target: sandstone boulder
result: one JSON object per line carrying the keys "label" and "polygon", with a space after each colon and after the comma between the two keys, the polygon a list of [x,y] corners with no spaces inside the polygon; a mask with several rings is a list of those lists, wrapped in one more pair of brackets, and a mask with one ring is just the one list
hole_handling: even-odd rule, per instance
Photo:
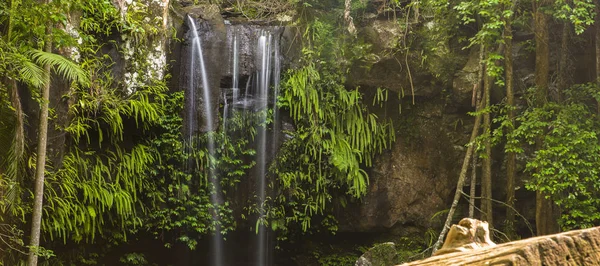
{"label": "sandstone boulder", "polygon": [[460,252],[472,250],[490,246],[495,246],[496,244],[491,241],[489,234],[489,227],[488,223],[474,219],[465,218],[460,221],[458,225],[453,225],[447,234],[446,239],[441,249],[437,251],[434,255],[441,255],[456,252]]}
{"label": "sandstone boulder", "polygon": [[600,265],[600,227],[578,230],[552,235],[536,237],[487,247],[471,251],[463,252],[458,252],[435,256],[423,260],[402,264],[403,266],[464,265],[514,265],[541,266],[576,265],[580,266],[589,265]]}

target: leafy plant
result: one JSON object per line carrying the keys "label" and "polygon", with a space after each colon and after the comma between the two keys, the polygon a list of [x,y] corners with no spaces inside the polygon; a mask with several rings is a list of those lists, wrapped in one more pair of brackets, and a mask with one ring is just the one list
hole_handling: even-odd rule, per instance
{"label": "leafy plant", "polygon": [[[336,221],[329,213],[336,204],[347,205],[347,198],[358,199],[367,192],[368,176],[364,168],[371,166],[373,156],[389,147],[395,136],[391,122],[383,122],[374,114],[368,112],[358,89],[348,90],[343,86],[350,62],[360,57],[347,57],[345,53],[353,44],[336,30],[331,22],[315,18],[304,31],[306,42],[303,49],[302,66],[297,69],[290,70],[286,76],[279,104],[283,108],[288,109],[296,125],[296,131],[287,133],[293,137],[284,143],[271,170],[277,177],[277,182],[273,186],[277,188],[277,195],[268,202],[268,222],[276,224],[273,228],[285,231],[288,225],[295,223],[301,224],[301,231],[307,231],[313,227],[315,222],[320,221],[329,229],[335,230],[331,220]],[[332,35],[340,36],[332,39]]]}
{"label": "leafy plant", "polygon": [[[532,108],[524,112],[517,120],[519,125],[509,138],[511,151],[530,154],[526,166],[526,171],[530,172],[532,177],[526,185],[526,189],[545,192],[563,211],[559,221],[564,230],[589,227],[600,223],[599,208],[600,184],[598,180],[598,170],[600,166],[600,150],[597,114],[593,112],[587,102],[589,95],[598,96],[598,88],[594,85],[577,85],[565,93],[569,96],[565,104],[549,103],[539,108]],[[530,145],[534,145],[537,138],[541,138],[543,145],[532,153],[528,153]]]}

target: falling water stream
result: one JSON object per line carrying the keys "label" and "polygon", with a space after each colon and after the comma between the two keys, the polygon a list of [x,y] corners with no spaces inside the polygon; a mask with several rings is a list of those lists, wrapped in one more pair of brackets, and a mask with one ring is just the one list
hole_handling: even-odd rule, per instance
{"label": "falling water stream", "polygon": [[281,68],[281,64],[279,52],[279,41],[276,39],[273,43],[274,47],[273,64],[273,95],[272,99],[273,117],[273,126],[272,131],[273,135],[271,145],[271,154],[276,154],[277,150],[279,146],[278,137],[280,133],[279,122],[279,109],[277,105],[277,102],[279,94],[280,84]]}
{"label": "falling water stream", "polygon": [[[258,167],[257,176],[259,180],[258,185],[258,197],[259,219],[263,219],[265,215],[264,204],[266,196],[266,127],[265,123],[267,116],[266,110],[260,110],[260,115],[259,126],[257,132],[258,141],[257,146],[257,158],[256,162]],[[256,99],[258,104],[266,106],[268,99],[269,78],[270,72],[269,64],[270,54],[270,45],[268,45],[271,38],[270,34],[262,33],[258,40],[257,50],[257,54],[260,58],[260,65],[257,66],[258,76],[258,85]],[[257,223],[258,229],[258,242],[257,265],[266,265],[267,251],[267,243],[266,228]]]}
{"label": "falling water stream", "polygon": [[232,78],[233,100],[234,103],[238,102],[239,94],[239,50],[238,37],[237,32],[234,32],[233,47],[233,60],[232,64],[233,70]]}
{"label": "falling water stream", "polygon": [[[211,259],[211,265],[218,266],[223,266],[223,237],[221,233],[220,218],[218,212],[218,207],[221,202],[219,195],[221,191],[219,181],[216,176],[213,161],[215,157],[215,146],[213,134],[213,118],[210,95],[210,90],[203,53],[201,40],[197,31],[195,21],[188,15],[189,23],[192,29],[193,38],[192,43],[190,78],[190,85],[191,91],[195,91],[195,63],[197,58],[199,64],[202,82],[205,125],[208,133],[207,147],[209,156],[209,179],[211,183],[213,191],[210,196],[211,203],[214,207],[214,212],[212,216],[216,226],[214,235],[212,236]],[[191,97],[193,98],[196,96],[192,94]]]}

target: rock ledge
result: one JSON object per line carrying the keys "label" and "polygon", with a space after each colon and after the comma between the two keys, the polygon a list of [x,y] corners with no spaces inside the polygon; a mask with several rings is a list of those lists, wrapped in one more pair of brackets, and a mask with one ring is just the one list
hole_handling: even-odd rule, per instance
{"label": "rock ledge", "polygon": [[600,227],[571,231],[552,235],[536,237],[497,245],[471,251],[451,253],[442,255],[434,256],[423,260],[402,264],[402,266],[409,266],[418,265],[422,266],[433,265],[532,265],[542,265],[546,266],[561,265],[600,265]]}

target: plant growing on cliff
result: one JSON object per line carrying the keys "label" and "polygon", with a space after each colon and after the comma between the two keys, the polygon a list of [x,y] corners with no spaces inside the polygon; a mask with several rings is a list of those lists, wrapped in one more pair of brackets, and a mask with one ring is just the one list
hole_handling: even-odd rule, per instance
{"label": "plant growing on cliff", "polygon": [[[252,149],[251,137],[253,129],[252,114],[245,118],[236,117],[243,112],[235,112],[227,125],[227,132],[214,132],[203,134],[193,138],[191,142],[183,142],[181,130],[183,121],[179,115],[183,107],[184,97],[183,92],[175,92],[165,100],[166,114],[160,118],[160,125],[152,131],[158,134],[152,141],[152,147],[161,154],[161,163],[154,166],[150,172],[153,179],[153,185],[149,196],[154,206],[148,206],[154,210],[145,217],[145,225],[155,236],[163,241],[166,247],[171,247],[176,242],[181,242],[192,250],[196,248],[198,239],[205,235],[213,233],[220,227],[222,235],[226,237],[228,232],[233,231],[236,226],[230,205],[227,201],[222,204],[213,205],[209,199],[210,193],[216,193],[208,180],[209,167],[214,167],[213,172],[217,173],[223,194],[228,195],[234,193],[240,180],[255,163],[250,159],[256,152]],[[209,153],[206,147],[207,134],[211,134],[216,143],[220,144],[215,147],[215,158],[209,158]],[[212,213],[219,213],[219,222],[213,219]],[[247,136],[239,138],[234,138],[230,136]]]}
{"label": "plant growing on cliff", "polygon": [[357,88],[349,90],[343,86],[350,62],[365,54],[352,49],[355,43],[334,27],[335,23],[318,17],[308,25],[303,34],[304,42],[302,65],[297,69],[290,70],[285,77],[282,95],[279,102],[280,106],[288,110],[296,125],[296,130],[290,133],[293,138],[284,144],[271,170],[277,177],[277,181],[274,185],[277,189],[277,195],[272,200],[268,218],[274,230],[286,230],[289,225],[298,223],[303,231],[308,231],[319,221],[330,230],[335,230],[335,219],[329,215],[335,206],[345,206],[348,199],[358,199],[367,192],[368,176],[364,168],[371,166],[374,155],[389,147],[394,140],[394,131],[390,121],[381,121],[374,113],[369,113],[363,101],[361,92]]}

